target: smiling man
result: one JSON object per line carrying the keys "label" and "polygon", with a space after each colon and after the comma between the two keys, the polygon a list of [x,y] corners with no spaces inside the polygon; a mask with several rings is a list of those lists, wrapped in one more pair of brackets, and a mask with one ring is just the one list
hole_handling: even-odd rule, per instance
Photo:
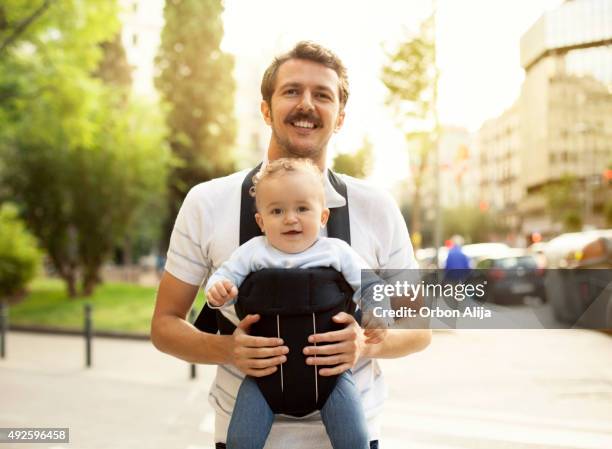
{"label": "smiling man", "polygon": [[[245,374],[259,378],[273,373],[285,359],[288,349],[280,339],[250,336],[247,331],[259,316],[248,316],[239,322],[235,316],[230,320],[237,327],[232,334],[224,335],[201,332],[185,320],[200,286],[234,251],[242,240],[241,209],[243,186],[251,174],[247,170],[195,186],[188,194],[177,217],[169,248],[166,269],[160,284],[151,330],[152,341],[159,350],[193,363],[219,365],[209,398],[215,409],[215,442],[217,448],[225,448],[228,425],[238,389]],[[288,53],[276,58],[264,74],[261,87],[262,96],[261,111],[272,132],[266,160],[288,157],[309,158],[325,172],[326,205],[331,211],[330,222],[322,235],[338,232],[331,229],[334,214],[342,212],[344,238],[373,269],[416,268],[412,247],[404,221],[394,200],[386,193],[362,181],[334,174],[325,168],[327,145],[333,133],[341,129],[349,93],[346,70],[338,57],[326,48],[311,42],[300,42]],[[431,333],[427,330],[390,330],[382,343],[366,345],[363,331],[351,315],[340,313],[333,320],[345,326],[342,330],[311,336],[303,354],[307,363],[320,366],[321,376],[337,375],[351,368],[366,413],[372,448],[377,448],[380,425],[379,417],[385,395],[384,380],[376,358],[396,358],[421,350],[429,344]],[[278,417],[266,442],[266,449],[294,448],[331,449],[319,412],[301,418]],[[345,423],[349,432],[351,423]]]}

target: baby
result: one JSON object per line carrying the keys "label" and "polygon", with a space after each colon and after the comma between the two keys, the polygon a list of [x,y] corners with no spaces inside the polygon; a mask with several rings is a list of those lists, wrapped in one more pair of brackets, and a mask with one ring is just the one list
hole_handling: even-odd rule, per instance
{"label": "baby", "polygon": [[[211,277],[206,285],[207,301],[212,308],[227,307],[235,303],[239,286],[250,272],[266,268],[300,268],[331,267],[340,272],[355,291],[354,300],[360,299],[361,269],[370,269],[363,260],[345,241],[320,236],[320,230],[326,225],[330,211],[325,206],[324,183],[321,171],[308,159],[290,159],[286,158],[269,162],[254,178],[254,186],[251,194],[255,196],[257,212],[255,218],[264,235],[253,238],[238,248],[231,256]],[[348,370],[338,377],[336,385],[321,410],[321,417],[334,449],[369,449],[369,441],[366,421],[359,394]],[[274,415],[254,380],[247,376],[241,384],[229,426],[227,440],[227,449],[263,448],[274,419]],[[367,345],[382,342],[386,329],[382,327],[364,330]],[[362,322],[371,326],[375,321],[369,313],[364,313]]]}

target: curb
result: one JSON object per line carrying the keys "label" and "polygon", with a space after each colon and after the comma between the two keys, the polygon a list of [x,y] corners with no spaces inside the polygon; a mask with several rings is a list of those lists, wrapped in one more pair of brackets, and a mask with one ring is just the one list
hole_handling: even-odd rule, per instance
{"label": "curb", "polygon": [[[8,331],[33,333],[44,334],[77,336],[86,337],[83,331],[72,329],[46,326],[26,325],[10,325]],[[120,339],[131,340],[139,340],[150,341],[150,335],[142,333],[131,333],[129,332],[94,330],[92,335],[95,337],[100,337]]]}

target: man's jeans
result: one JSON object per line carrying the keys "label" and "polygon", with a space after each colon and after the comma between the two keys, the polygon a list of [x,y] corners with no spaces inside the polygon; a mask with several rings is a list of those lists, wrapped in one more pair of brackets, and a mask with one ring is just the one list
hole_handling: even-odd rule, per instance
{"label": "man's jeans", "polygon": [[[372,442],[368,444],[367,425],[360,397],[349,371],[339,376],[336,385],[321,410],[321,417],[334,449],[377,449],[377,442]],[[246,377],[239,390],[228,431],[227,444],[227,449],[263,449],[274,419],[274,415],[254,380],[250,377]],[[217,449],[226,447],[217,444]]]}

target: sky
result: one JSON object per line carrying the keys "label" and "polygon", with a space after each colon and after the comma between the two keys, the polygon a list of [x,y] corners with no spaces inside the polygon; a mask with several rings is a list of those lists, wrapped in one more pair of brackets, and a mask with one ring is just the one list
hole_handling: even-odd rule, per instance
{"label": "sky", "polygon": [[[403,37],[418,30],[418,23],[432,11],[432,2],[423,0],[379,0],[375,3],[361,0],[313,0],[306,2],[275,0],[226,0],[223,18],[225,33],[221,48],[235,55],[238,91],[236,107],[240,125],[248,129],[249,119],[261,127],[259,115],[259,84],[264,70],[274,55],[286,50],[299,40],[313,40],[329,47],[341,57],[348,69],[351,91],[344,128],[331,140],[331,152],[350,152],[358,149],[366,135],[374,142],[377,157],[374,178],[387,183],[407,176],[408,156],[397,122],[385,104],[386,90],[380,79],[380,72],[385,59],[385,49],[390,49]],[[559,5],[563,0],[437,0],[436,29],[440,75],[439,88],[439,114],[442,123],[464,127],[475,132],[486,119],[497,117],[517,99],[524,75],[519,62],[519,43],[521,35],[546,11]],[[244,129],[243,138],[248,140],[250,132]]]}

